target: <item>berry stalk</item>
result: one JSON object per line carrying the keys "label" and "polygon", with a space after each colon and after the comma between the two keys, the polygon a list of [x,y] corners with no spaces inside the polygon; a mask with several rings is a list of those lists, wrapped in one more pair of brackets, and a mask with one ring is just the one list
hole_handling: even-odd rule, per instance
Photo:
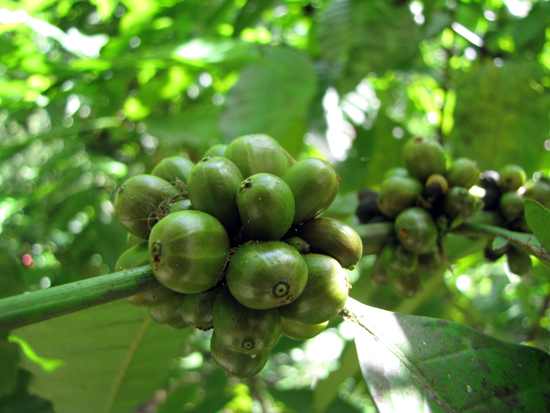
{"label": "berry stalk", "polygon": [[0,300],[0,331],[5,331],[42,321],[127,297],[137,293],[147,291],[161,287],[160,283],[156,280],[149,265],[133,269],[104,275],[76,282],[29,293],[10,297]]}

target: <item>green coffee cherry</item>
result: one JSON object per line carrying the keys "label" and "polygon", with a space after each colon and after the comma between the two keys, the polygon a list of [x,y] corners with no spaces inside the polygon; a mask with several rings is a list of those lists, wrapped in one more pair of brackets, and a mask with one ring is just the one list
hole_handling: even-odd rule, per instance
{"label": "green coffee cherry", "polygon": [[[179,294],[165,287],[160,288],[143,292],[127,297],[126,296],[126,301],[134,306],[143,307],[152,307],[170,300],[179,295]],[[119,258],[115,265],[115,272],[127,270],[149,264],[148,247],[147,243],[144,242],[126,250]]]}
{"label": "green coffee cherry", "polygon": [[431,216],[426,210],[415,207],[404,209],[396,218],[394,225],[396,234],[399,241],[404,248],[417,254],[423,254],[428,252],[433,249],[437,242],[438,232],[437,228]]}
{"label": "green coffee cherry", "polygon": [[288,231],[294,219],[295,207],[294,197],[290,189],[283,179],[271,174],[261,173],[250,176],[242,182],[237,192],[236,200],[239,213],[246,237],[255,240],[279,240]]}
{"label": "green coffee cherry", "polygon": [[243,179],[240,171],[235,164],[228,159],[223,157],[207,157],[200,160],[191,171],[187,185],[189,195],[193,208],[211,215],[217,219],[222,223],[229,233],[233,233],[239,230],[241,226],[239,214],[237,206],[235,202],[237,192]]}
{"label": "green coffee cherry", "polygon": [[385,244],[392,241],[396,238],[394,226],[394,222],[380,222],[376,223],[355,226],[355,229],[362,241],[363,249],[362,255],[364,256],[372,254],[377,254],[381,251]]}
{"label": "green coffee cherry", "polygon": [[277,343],[280,337],[282,329],[281,322],[281,318],[279,312],[274,308],[263,310],[255,310],[242,305],[232,296],[229,290],[225,289],[217,296],[213,309],[213,323],[214,329],[222,344],[231,350],[254,355],[270,351]]}
{"label": "green coffee cherry", "polygon": [[384,247],[381,253],[381,258],[383,266],[391,280],[394,276],[398,276],[411,273],[416,267],[418,260],[418,255],[406,249],[399,243],[390,243]]}
{"label": "green coffee cherry", "polygon": [[283,243],[284,242],[289,245],[296,249],[300,254],[304,255],[309,253],[310,251],[310,245],[305,241],[301,238],[295,236],[283,240]]}
{"label": "green coffee cherry", "polygon": [[342,267],[351,270],[355,268],[362,255],[363,249],[361,238],[353,228],[343,222],[330,218],[317,218],[307,222],[297,230],[297,235],[304,240],[310,245],[311,252],[323,254],[330,256],[338,261]]}
{"label": "green coffee cherry", "polygon": [[532,199],[538,202],[547,208],[550,208],[550,186],[547,182],[541,181],[528,181],[525,185],[525,192],[522,196],[526,199]]}
{"label": "green coffee cherry", "polygon": [[127,236],[127,242],[126,249],[130,249],[130,248],[142,243],[147,243],[147,239],[143,239],[136,236],[130,233],[128,233]]}
{"label": "green coffee cherry", "polygon": [[168,215],[164,218],[154,227],[149,240],[149,257],[153,271],[157,279],[165,286],[176,291],[189,294],[201,292],[213,287],[221,278],[229,253],[229,239],[225,229],[218,220],[208,214],[197,211],[180,211]]}
{"label": "green coffee cherry", "polygon": [[166,287],[161,287],[156,289],[139,293],[126,298],[126,301],[132,305],[139,307],[154,307],[172,300],[176,297],[178,297],[182,295]]}
{"label": "green coffee cherry", "polygon": [[418,254],[418,262],[414,272],[420,276],[425,278],[438,277],[443,275],[447,271],[448,267],[447,261],[438,248],[435,248],[429,252],[422,254]]}
{"label": "green coffee cherry", "polygon": [[165,202],[179,194],[178,190],[165,180],[153,175],[141,174],[143,175],[137,175],[127,180],[123,185],[118,188],[114,204],[114,213],[121,224],[127,231],[139,238],[147,239],[152,228],[158,221],[156,214],[161,203]]}
{"label": "green coffee cherry", "polygon": [[254,309],[267,309],[288,304],[300,296],[306,285],[308,277],[308,270],[305,260],[296,249],[282,242],[274,241],[250,242],[239,247],[232,256],[227,271],[227,282],[229,289],[233,295],[241,304]]}
{"label": "green coffee cherry", "polygon": [[165,327],[175,329],[181,329],[189,326],[183,320],[181,312],[181,306],[184,295],[182,294],[178,294],[167,301],[149,308],[149,314],[154,321]]}
{"label": "green coffee cherry", "polygon": [[149,264],[148,249],[147,243],[143,242],[128,249],[119,257],[115,265],[115,272],[126,270],[138,267]]}
{"label": "green coffee cherry", "polygon": [[209,148],[206,152],[203,157],[214,157],[221,156],[223,157],[228,146],[229,145],[222,144],[218,144]]}
{"label": "green coffee cherry", "polygon": [[512,164],[508,164],[502,168],[499,172],[499,177],[498,184],[502,193],[513,191],[517,191],[520,187],[524,185],[526,180],[526,173],[520,166]]}
{"label": "green coffee cherry", "polygon": [[395,175],[384,180],[381,185],[377,200],[380,211],[386,216],[390,218],[394,218],[402,211],[409,207],[414,206],[418,198],[422,192],[422,185],[416,178]]}
{"label": "green coffee cherry", "polygon": [[508,266],[511,272],[518,275],[525,275],[531,270],[532,266],[532,262],[529,254],[521,249],[511,246],[510,246],[506,254],[508,262]]}
{"label": "green coffee cherry", "polygon": [[177,179],[186,184],[191,170],[195,165],[191,160],[178,156],[165,158],[156,165],[151,174],[159,177],[171,183],[175,183]]}
{"label": "green coffee cherry", "polygon": [[395,294],[403,298],[411,298],[415,296],[422,288],[421,279],[419,274],[415,272],[403,275],[391,278],[390,285]]}
{"label": "green coffee cherry", "polygon": [[499,202],[499,209],[503,216],[509,221],[511,221],[522,216],[524,212],[523,197],[516,192],[511,191],[503,194],[502,195]]}
{"label": "green coffee cherry", "polygon": [[213,327],[213,308],[217,297],[222,290],[222,286],[221,285],[204,292],[192,294],[186,294],[183,300],[181,311],[184,321],[189,325],[203,331],[207,331]]}
{"label": "green coffee cherry", "polygon": [[350,286],[347,279],[347,275],[338,262],[332,258],[325,255],[317,254],[304,255],[304,259],[307,264],[308,276],[307,284],[301,295],[291,303],[278,308],[282,317],[290,320],[309,325],[314,325],[322,323],[337,315],[343,307],[348,297]]}
{"label": "green coffee cherry", "polygon": [[170,204],[168,208],[168,214],[180,211],[190,210],[194,210],[190,200],[188,199],[182,199],[184,200],[179,200]]}
{"label": "green coffee cherry", "polygon": [[466,188],[458,187],[452,187],[447,193],[443,203],[443,207],[445,214],[449,219],[451,223],[450,227],[451,229],[456,227],[465,219],[472,215],[476,208],[477,202],[475,198]]}
{"label": "green coffee cherry", "polygon": [[257,355],[251,355],[244,353],[231,350],[223,345],[223,344],[219,339],[215,330],[211,339],[210,348],[210,352],[215,363],[229,375],[242,379],[250,378],[258,374],[263,368],[269,359],[270,351]]}
{"label": "green coffee cherry", "polygon": [[488,241],[484,249],[484,257],[488,260],[492,262],[495,262],[507,253],[510,247],[508,244],[504,245],[499,248],[495,249],[493,249],[493,240],[489,240],[491,241]]}
{"label": "green coffee cherry", "polygon": [[282,334],[290,338],[298,340],[305,340],[310,339],[318,335],[325,330],[328,324],[328,321],[321,323],[313,325],[309,325],[300,323],[296,321],[291,320],[281,317],[282,323]]}
{"label": "green coffee cherry", "polygon": [[339,185],[339,177],[332,164],[324,160],[317,158],[308,158],[299,161],[290,167],[283,176],[284,181],[288,184],[293,194],[295,202],[295,214],[293,224],[304,222],[318,216],[328,208],[334,200],[337,194]]}
{"label": "green coffee cherry", "polygon": [[397,168],[392,168],[386,171],[384,174],[383,178],[385,179],[392,176],[410,176],[408,171],[406,168],[402,167],[395,167]]}
{"label": "green coffee cherry", "polygon": [[285,173],[289,166],[289,161],[283,149],[276,140],[269,136],[264,134],[256,134],[254,135],[247,135],[239,137],[230,143],[224,153],[224,157],[230,159],[240,170],[244,180],[252,175],[259,173],[269,173],[277,176],[281,176]]}
{"label": "green coffee cherry", "polygon": [[382,262],[382,258],[380,254],[377,255],[374,263],[371,269],[371,279],[373,283],[378,286],[383,286],[388,284],[389,278],[386,270]]}
{"label": "green coffee cherry", "polygon": [[477,184],[480,178],[480,169],[477,162],[467,158],[460,158],[455,160],[446,173],[447,180],[450,187],[459,186],[468,189]]}
{"label": "green coffee cherry", "polygon": [[404,164],[410,175],[423,183],[431,174],[439,174],[444,175],[446,171],[446,159],[444,151],[442,147],[436,140],[425,137],[415,137],[408,140],[404,145],[402,155]]}

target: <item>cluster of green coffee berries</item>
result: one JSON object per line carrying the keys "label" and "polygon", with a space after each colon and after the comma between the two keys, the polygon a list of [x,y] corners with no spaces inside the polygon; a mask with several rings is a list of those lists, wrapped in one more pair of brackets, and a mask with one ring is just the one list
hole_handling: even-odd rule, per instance
{"label": "cluster of green coffee berries", "polygon": [[134,176],[118,189],[114,205],[115,215],[131,236],[128,248],[117,261],[117,271],[150,264],[156,277],[164,287],[130,297],[128,301],[135,305],[148,307],[150,316],[160,324],[175,328],[194,327],[201,330],[213,329],[211,344],[211,357],[228,374],[241,378],[251,377],[261,371],[281,334],[297,339],[308,339],[322,332],[330,319],[338,314],[345,304],[350,286],[344,268],[353,269],[363,253],[361,238],[351,227],[337,220],[319,217],[331,204],[337,195],[340,178],[331,163],[317,158],[308,158],[295,162],[272,137],[260,134],[239,137],[229,144],[213,146],[197,164],[180,157],[165,158],[148,174]]}
{"label": "cluster of green coffee berries", "polygon": [[378,254],[372,270],[373,281],[378,284],[389,284],[395,293],[406,298],[414,296],[421,288],[421,276],[440,276],[448,267],[441,245],[442,236],[447,231],[457,227],[466,219],[483,207],[481,201],[469,192],[470,188],[479,182],[480,172],[477,163],[467,158],[460,158],[453,161],[449,167],[446,155],[442,147],[436,140],[424,137],[414,137],[407,141],[403,148],[402,157],[405,168],[398,168],[388,171],[377,192],[369,190],[359,192],[359,204],[356,214],[360,221],[369,225],[364,226],[361,231],[364,243],[364,254]]}
{"label": "cluster of green coffee berries", "polygon": [[[489,211],[498,214],[498,225],[513,231],[532,232],[526,223],[524,215],[524,199],[533,199],[549,209],[550,205],[550,184],[547,178],[542,177],[537,181],[526,179],[526,173],[520,166],[513,164],[505,165],[500,171],[486,171],[482,173],[479,185],[486,191],[483,198],[484,206],[484,211]],[[506,255],[510,271],[518,275],[524,275],[533,267],[528,253],[511,245],[500,245],[495,247],[490,242],[485,249],[485,257],[492,261]]]}

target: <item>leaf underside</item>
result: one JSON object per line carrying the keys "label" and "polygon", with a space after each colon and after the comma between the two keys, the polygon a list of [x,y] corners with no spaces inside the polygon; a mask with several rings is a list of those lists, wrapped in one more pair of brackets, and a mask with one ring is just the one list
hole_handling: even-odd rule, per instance
{"label": "leaf underside", "polygon": [[170,360],[177,356],[190,329],[182,330],[170,330],[153,322],[146,309],[131,306],[122,300],[14,330],[12,334],[26,341],[40,357],[63,360],[63,365],[53,371],[48,372],[22,355],[21,366],[34,374],[28,391],[51,401],[57,413],[108,413],[112,412],[121,413],[134,411],[139,405],[152,396],[155,390],[163,387],[168,376]]}
{"label": "leaf underside", "polygon": [[539,412],[550,411],[550,355],[539,349],[500,341],[459,323],[430,318],[393,313],[366,306],[350,299],[347,306],[350,311],[349,320],[356,322],[356,345],[363,376],[379,412],[488,412]]}

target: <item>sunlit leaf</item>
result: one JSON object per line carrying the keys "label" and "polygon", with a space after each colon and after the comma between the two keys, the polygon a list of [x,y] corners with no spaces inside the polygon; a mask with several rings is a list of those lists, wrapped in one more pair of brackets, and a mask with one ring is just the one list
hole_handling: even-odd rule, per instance
{"label": "sunlit leaf", "polygon": [[132,0],[121,0],[121,2],[127,9],[127,11],[121,19],[120,26],[120,30],[124,33],[135,31],[139,26],[147,21],[155,15],[159,10],[160,6],[158,2],[154,0],[141,0],[139,3]]}
{"label": "sunlit leaf", "polygon": [[218,63],[232,61],[241,61],[245,62],[253,57],[251,45],[232,39],[221,39],[217,40],[209,39],[195,39],[182,45],[173,50],[172,55],[175,59],[188,63],[193,63],[199,65],[203,65],[206,63]]}
{"label": "sunlit leaf", "polygon": [[105,19],[111,16],[117,4],[117,0],[91,0],[90,2],[95,5],[96,5],[97,9],[97,12],[102,19]]}
{"label": "sunlit leaf", "polygon": [[545,411],[550,393],[550,356],[540,349],[503,342],[461,324],[442,320],[393,313],[363,305],[353,300],[348,300],[347,306],[356,319],[351,316],[351,322],[355,322],[357,351],[364,378],[379,412],[423,411],[428,412],[532,411]]}
{"label": "sunlit leaf", "polygon": [[57,413],[72,413],[76,411],[88,413],[131,412],[165,383],[169,369],[169,361],[178,354],[187,334],[186,330],[171,330],[154,323],[149,316],[146,309],[134,307],[122,300],[12,331],[14,335],[24,340],[39,357],[61,360],[65,363],[52,371],[46,371],[39,365],[22,356],[21,365],[33,373],[34,378],[29,391],[53,402]]}
{"label": "sunlit leaf", "polygon": [[150,114],[151,110],[148,106],[135,97],[128,97],[124,104],[124,108],[125,112],[129,119],[134,120],[138,120],[144,118]]}

